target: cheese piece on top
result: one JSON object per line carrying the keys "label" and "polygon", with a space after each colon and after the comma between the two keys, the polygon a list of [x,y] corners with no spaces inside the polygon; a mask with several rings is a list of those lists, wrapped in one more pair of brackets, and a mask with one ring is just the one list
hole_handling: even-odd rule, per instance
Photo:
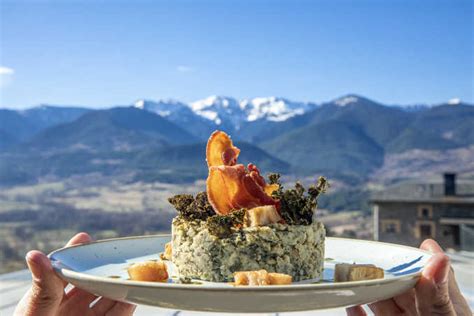
{"label": "cheese piece on top", "polygon": [[248,227],[263,226],[278,222],[282,220],[281,216],[279,214],[274,205],[269,205],[267,206],[263,206],[252,208],[246,211],[245,222],[244,226]]}

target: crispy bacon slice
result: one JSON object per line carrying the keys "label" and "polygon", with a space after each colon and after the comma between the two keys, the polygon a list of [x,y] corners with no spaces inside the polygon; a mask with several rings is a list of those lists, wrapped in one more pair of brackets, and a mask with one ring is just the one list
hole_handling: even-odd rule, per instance
{"label": "crispy bacon slice", "polygon": [[214,166],[225,165],[231,166],[236,164],[240,149],[234,146],[229,136],[225,133],[221,131],[215,131],[210,137],[207,144],[206,151],[206,158],[208,167]]}
{"label": "crispy bacon slice", "polygon": [[211,136],[207,145],[207,160],[209,168],[209,175],[207,181],[207,190],[208,198],[210,203],[218,214],[225,215],[234,209],[244,208],[248,209],[260,206],[269,205],[273,205],[278,209],[279,205],[279,201],[272,198],[271,193],[278,189],[278,185],[267,185],[258,168],[254,164],[249,164],[246,169],[243,164],[237,164],[237,157],[240,151],[238,148],[234,147],[228,135],[221,131],[216,131]]}
{"label": "crispy bacon slice", "polygon": [[272,198],[265,193],[264,188],[255,181],[242,164],[238,164],[234,166],[214,166],[210,167],[207,182],[207,188],[208,198],[216,213],[223,215],[228,214],[231,210],[243,208],[250,209],[258,206],[269,205],[277,205],[277,201]]}
{"label": "crispy bacon slice", "polygon": [[278,190],[279,186],[278,184],[266,184],[265,180],[261,175],[259,170],[254,164],[250,163],[247,167],[248,171],[250,172],[250,176],[258,185],[264,189],[265,193],[269,196],[271,196],[274,191]]}

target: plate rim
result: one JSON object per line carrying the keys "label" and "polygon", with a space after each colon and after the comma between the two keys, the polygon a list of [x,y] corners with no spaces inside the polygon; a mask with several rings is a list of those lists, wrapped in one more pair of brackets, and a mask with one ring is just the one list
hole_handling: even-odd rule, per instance
{"label": "plate rim", "polygon": [[[302,291],[326,289],[339,289],[380,285],[391,283],[398,281],[408,281],[414,279],[419,279],[425,266],[422,267],[419,271],[400,276],[396,276],[392,278],[356,281],[327,283],[316,283],[283,285],[259,286],[234,286],[230,287],[226,286],[205,286],[189,284],[184,284],[157,282],[126,280],[116,279],[79,272],[55,265],[54,255],[73,248],[86,247],[93,244],[105,243],[115,241],[163,237],[171,237],[171,234],[155,234],[153,235],[147,235],[120,237],[104,239],[75,245],[62,247],[52,251],[47,256],[51,260],[53,268],[60,276],[93,282],[108,283],[119,285],[126,285],[150,288],[192,290],[198,289],[202,291],[247,291],[251,290],[262,291],[287,291],[291,289],[293,291]],[[422,253],[430,258],[434,255],[432,252],[414,247],[391,243],[350,238],[332,237],[326,237],[326,239],[366,243],[373,243],[385,245],[392,247],[408,249]],[[213,282],[220,283],[227,285],[227,282]]]}

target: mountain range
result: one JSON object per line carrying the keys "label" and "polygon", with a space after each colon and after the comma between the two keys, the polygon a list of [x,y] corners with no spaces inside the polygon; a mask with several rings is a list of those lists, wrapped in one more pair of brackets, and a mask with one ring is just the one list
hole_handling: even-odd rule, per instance
{"label": "mountain range", "polygon": [[214,96],[187,104],[173,100],[138,100],[132,105],[99,110],[76,107],[44,105],[21,111],[0,109],[0,185],[10,185],[39,181],[46,178],[62,178],[82,174],[126,175],[134,181],[158,181],[178,182],[195,180],[207,176],[204,157],[205,141],[213,130],[220,129],[230,133],[242,148],[242,162],[255,162],[264,172],[273,171],[304,177],[323,174],[352,183],[364,182],[383,165],[387,156],[415,149],[424,150],[447,150],[474,145],[474,107],[457,99],[435,106],[414,106],[410,107],[388,106],[358,95],[347,95],[326,103],[296,102],[283,98],[271,97],[238,100],[230,97]]}

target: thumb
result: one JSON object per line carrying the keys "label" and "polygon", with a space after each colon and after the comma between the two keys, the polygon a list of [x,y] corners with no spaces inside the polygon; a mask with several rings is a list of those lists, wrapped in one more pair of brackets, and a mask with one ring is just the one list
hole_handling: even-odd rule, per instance
{"label": "thumb", "polygon": [[21,314],[31,316],[55,315],[64,295],[64,288],[61,280],[56,275],[48,258],[42,253],[38,251],[30,251],[26,257],[27,264],[32,274],[32,286],[29,291],[20,304],[24,308]]}
{"label": "thumb", "polygon": [[436,253],[431,258],[423,271],[420,279],[416,286],[415,291],[416,295],[417,305],[420,315],[451,315],[455,316],[456,314],[451,300],[449,295],[448,278],[450,269],[449,258],[448,256],[442,253]]}

